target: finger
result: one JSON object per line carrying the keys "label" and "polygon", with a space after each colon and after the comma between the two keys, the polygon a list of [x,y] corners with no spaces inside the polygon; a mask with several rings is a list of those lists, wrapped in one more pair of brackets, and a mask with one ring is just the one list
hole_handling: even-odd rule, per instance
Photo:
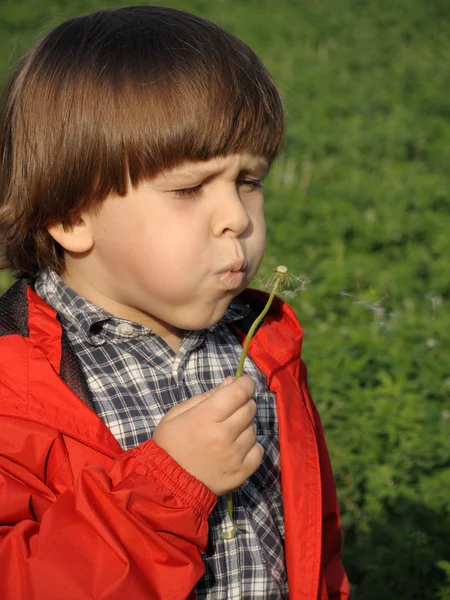
{"label": "finger", "polygon": [[230,384],[234,381],[235,381],[235,377],[231,376],[227,376],[223,382],[218,386],[219,389],[226,386]]}
{"label": "finger", "polygon": [[262,445],[257,442],[250,450],[246,456],[243,462],[243,467],[248,474],[247,478],[256,471],[259,467],[262,461],[264,454],[264,449]]}
{"label": "finger", "polygon": [[208,408],[211,412],[211,418],[216,422],[221,422],[227,419],[241,407],[245,405],[254,394],[255,390],[255,385],[252,379],[247,375],[243,375],[228,385],[216,391],[208,400]]}
{"label": "finger", "polygon": [[231,438],[233,441],[237,440],[241,433],[247,429],[247,427],[253,423],[257,410],[256,402],[251,398],[248,402],[237,410],[227,419],[223,423],[229,433]]}
{"label": "finger", "polygon": [[256,424],[252,421],[246,428],[236,439],[233,443],[233,447],[236,452],[241,456],[243,461],[248,454],[257,443],[256,432]]}

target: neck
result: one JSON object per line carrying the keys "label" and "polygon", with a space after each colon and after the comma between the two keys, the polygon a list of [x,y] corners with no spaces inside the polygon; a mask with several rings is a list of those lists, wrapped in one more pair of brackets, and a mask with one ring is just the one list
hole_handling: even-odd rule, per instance
{"label": "neck", "polygon": [[61,276],[62,281],[79,295],[108,312],[115,317],[135,322],[146,327],[163,340],[177,353],[180,347],[184,331],[163,322],[157,318],[142,311],[117,301],[113,298],[99,290],[96,286],[91,284],[86,278],[77,277],[77,273],[66,271]]}

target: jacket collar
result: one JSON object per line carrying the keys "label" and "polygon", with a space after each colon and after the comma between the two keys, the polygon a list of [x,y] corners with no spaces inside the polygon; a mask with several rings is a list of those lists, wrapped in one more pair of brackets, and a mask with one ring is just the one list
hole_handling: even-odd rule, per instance
{"label": "jacket collar", "polygon": [[[58,319],[56,311],[51,307],[34,292],[28,280],[20,279],[0,298],[0,336],[16,334],[25,337],[32,337],[33,341],[48,358],[55,369],[64,378],[64,374],[67,370],[65,363],[71,361],[70,348]],[[277,360],[287,360],[300,355],[303,333],[292,308],[279,298],[275,297],[270,311],[256,333],[250,345],[251,354],[266,351],[270,353],[277,349]],[[233,314],[229,320],[242,342],[253,321],[263,309],[268,297],[267,293],[251,289],[247,289],[237,298],[250,307],[248,313],[243,311],[240,319],[239,313]],[[76,377],[81,373],[76,369]],[[60,350],[61,343],[65,348]],[[71,368],[76,368],[74,363]]]}
{"label": "jacket collar", "polygon": [[27,280],[22,279],[15,282],[3,295],[0,300],[0,336],[14,334],[18,334],[24,337],[28,337],[29,333],[28,316],[27,288],[29,284]]}

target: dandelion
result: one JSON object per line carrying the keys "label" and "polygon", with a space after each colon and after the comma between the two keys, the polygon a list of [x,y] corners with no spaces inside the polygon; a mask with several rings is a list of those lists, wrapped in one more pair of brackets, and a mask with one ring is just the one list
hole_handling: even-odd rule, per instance
{"label": "dandelion", "polygon": [[[277,291],[282,289],[286,281],[290,275],[286,266],[280,264],[273,274],[272,281],[273,281],[270,295],[264,308],[255,320],[249,330],[243,347],[239,363],[235,375],[236,379],[241,376],[245,359],[247,355],[249,344],[258,326],[269,310],[273,300]],[[233,505],[232,494],[230,491],[227,495],[227,509],[230,520],[233,526],[231,531],[222,533],[222,537],[225,539],[231,539],[236,535],[237,529],[232,516]]]}
{"label": "dandelion", "polygon": [[[278,288],[277,295],[283,298],[290,298],[296,296],[299,292],[306,291],[307,286],[311,283],[311,280],[307,278],[301,278],[289,272],[286,278]],[[281,265],[267,277],[263,278],[262,280],[256,279],[262,289],[266,291],[271,292],[278,276],[278,269],[283,266]]]}

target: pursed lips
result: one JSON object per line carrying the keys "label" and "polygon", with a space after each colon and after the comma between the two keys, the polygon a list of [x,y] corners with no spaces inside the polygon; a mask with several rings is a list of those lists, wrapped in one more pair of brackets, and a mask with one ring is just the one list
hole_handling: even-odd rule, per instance
{"label": "pursed lips", "polygon": [[230,263],[225,267],[219,271],[219,274],[221,274],[229,272],[237,272],[244,271],[245,269],[245,264],[244,260],[240,259]]}

